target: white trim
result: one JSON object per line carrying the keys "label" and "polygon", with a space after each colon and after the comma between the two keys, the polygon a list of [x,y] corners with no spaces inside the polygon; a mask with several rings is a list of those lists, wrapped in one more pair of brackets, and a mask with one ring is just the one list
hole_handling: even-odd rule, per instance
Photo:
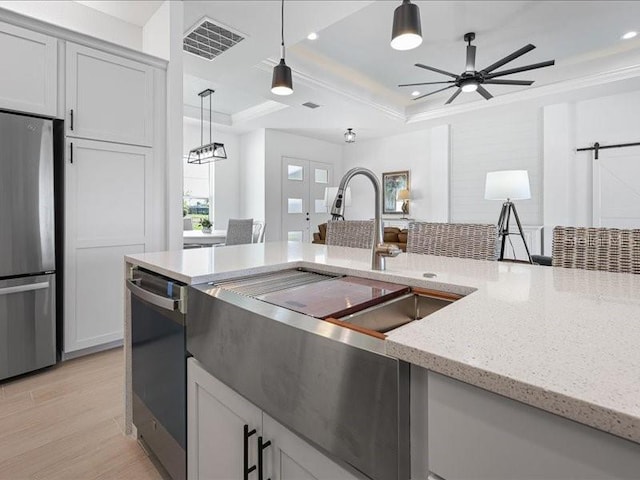
{"label": "white trim", "polygon": [[[212,111],[212,120],[214,124],[224,125],[229,126],[233,126],[232,116],[218,111]],[[192,105],[184,104],[183,107],[183,116],[196,120],[200,123],[200,108]],[[205,112],[204,119],[205,122],[208,122],[208,114],[209,113]]]}
{"label": "white trim", "polygon": [[290,107],[289,105],[271,100],[268,100],[264,102],[231,115],[231,124],[234,125],[251,121],[276,112]]}
{"label": "white trim", "polygon": [[120,56],[120,57],[144,63],[148,65],[166,70],[168,62],[163,59],[132,49],[70,30],[66,28],[55,25],[22,15],[0,7],[0,20],[16,26],[25,28],[38,33],[55,37],[61,40],[70,41],[78,44]]}

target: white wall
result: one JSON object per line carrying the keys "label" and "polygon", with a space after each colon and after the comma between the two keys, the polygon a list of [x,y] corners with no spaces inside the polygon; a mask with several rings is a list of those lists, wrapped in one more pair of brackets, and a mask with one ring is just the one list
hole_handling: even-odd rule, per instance
{"label": "white wall", "polygon": [[265,217],[265,129],[259,129],[240,136],[240,186],[239,190],[240,196],[240,216],[243,218],[252,218],[256,220],[264,221]]}
{"label": "white wall", "polygon": [[281,171],[282,157],[290,157],[312,161],[334,164],[334,172],[337,178],[342,169],[343,146],[319,140],[274,130],[267,129],[265,133],[265,189],[266,241],[280,240],[282,235],[282,224],[281,220],[282,204],[282,190]]}
{"label": "white wall", "polygon": [[[213,212],[214,228],[221,229],[226,229],[229,218],[237,218],[241,217],[240,172],[240,144],[238,135],[214,130],[214,141],[224,143],[228,159],[214,162],[214,174],[215,182],[214,189]],[[184,146],[184,155],[188,155],[189,150],[200,145],[200,122],[184,116],[183,130]],[[201,168],[208,168],[205,164]],[[207,137],[204,142],[209,142]]]}
{"label": "white wall", "polygon": [[44,1],[0,1],[0,7],[49,23],[116,44],[137,50],[142,52],[142,28],[76,2],[66,1],[48,0]]}
{"label": "white wall", "polygon": [[[449,171],[449,127],[444,125],[428,129],[378,139],[346,144],[343,148],[344,162],[344,171],[357,167],[364,167],[374,171],[381,181],[383,172],[406,170],[410,170],[410,186],[411,196],[409,218],[433,221],[448,221]],[[374,214],[374,196],[371,184],[365,177],[356,176],[351,182],[353,197],[352,207],[347,207],[345,214],[347,219],[365,219],[372,218]],[[385,215],[386,218],[400,217],[400,215]]]}
{"label": "white wall", "polygon": [[170,40],[169,36],[170,26],[170,0],[166,0],[152,16],[142,28],[142,50],[146,53],[166,60],[170,60]]}

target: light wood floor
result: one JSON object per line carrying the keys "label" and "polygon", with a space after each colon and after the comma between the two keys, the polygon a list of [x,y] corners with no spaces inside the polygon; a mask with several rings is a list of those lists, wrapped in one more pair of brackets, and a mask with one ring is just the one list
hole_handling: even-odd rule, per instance
{"label": "light wood floor", "polygon": [[147,455],[135,440],[123,435],[123,382],[124,356],[121,348],[65,362],[38,373],[0,383],[0,480],[41,479],[80,480],[101,479],[124,479],[141,480],[162,478]]}

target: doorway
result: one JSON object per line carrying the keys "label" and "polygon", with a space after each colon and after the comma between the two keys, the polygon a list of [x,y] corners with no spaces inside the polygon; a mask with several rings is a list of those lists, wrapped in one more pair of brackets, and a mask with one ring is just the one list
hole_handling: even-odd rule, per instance
{"label": "doorway", "polygon": [[312,237],[312,229],[328,220],[328,208],[324,202],[325,188],[332,185],[333,177],[333,165],[326,163],[288,157],[282,157],[282,239],[287,241],[310,242]]}

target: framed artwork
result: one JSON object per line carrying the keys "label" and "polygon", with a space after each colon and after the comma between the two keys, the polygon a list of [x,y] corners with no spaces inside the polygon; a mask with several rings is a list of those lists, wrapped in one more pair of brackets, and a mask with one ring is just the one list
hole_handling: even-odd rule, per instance
{"label": "framed artwork", "polygon": [[403,212],[401,206],[403,202],[397,200],[397,195],[399,190],[410,189],[409,178],[409,171],[384,172],[382,175],[383,202],[383,214],[402,214]]}

